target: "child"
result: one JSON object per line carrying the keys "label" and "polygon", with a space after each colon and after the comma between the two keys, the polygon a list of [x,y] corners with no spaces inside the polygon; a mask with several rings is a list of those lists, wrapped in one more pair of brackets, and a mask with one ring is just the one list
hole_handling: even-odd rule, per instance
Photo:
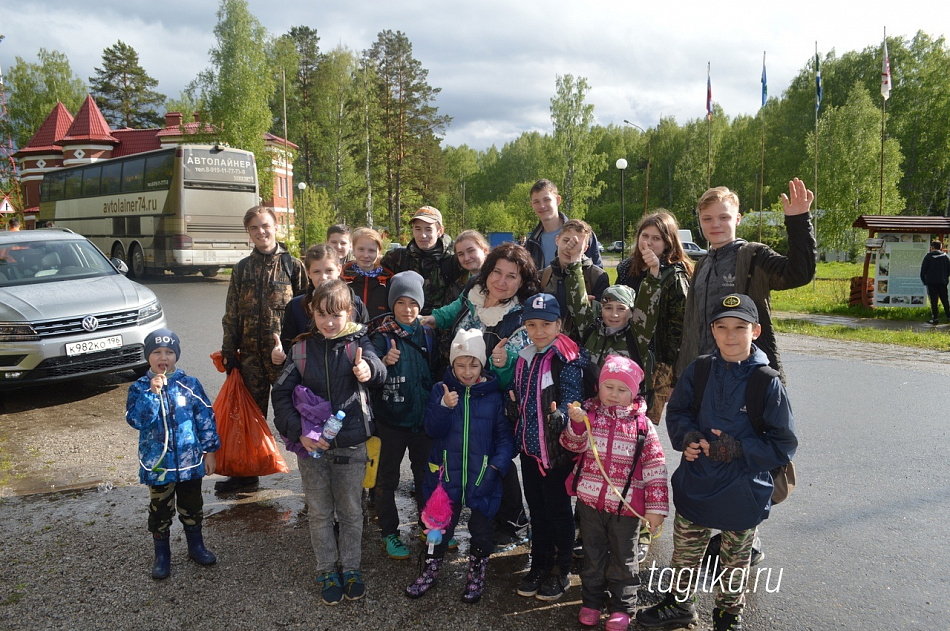
{"label": "child", "polygon": [[375,500],[383,547],[389,557],[395,559],[409,559],[409,550],[399,536],[399,519],[395,499],[395,491],[399,483],[401,463],[408,449],[415,489],[415,499],[420,515],[424,506],[423,485],[431,443],[424,429],[424,413],[434,379],[433,374],[439,363],[438,350],[434,342],[434,332],[420,324],[419,313],[425,302],[422,277],[414,271],[405,271],[393,276],[389,286],[388,299],[392,313],[384,315],[375,328],[371,338],[375,351],[387,368],[387,378],[382,388],[373,392],[373,406],[378,435],[381,441]]}
{"label": "child", "polygon": [[601,368],[598,395],[581,406],[572,403],[568,411],[571,421],[561,437],[561,445],[571,451],[583,454],[576,479],[577,513],[584,549],[584,559],[581,574],[583,603],[578,618],[584,626],[597,626],[604,604],[610,613],[606,627],[608,631],[626,631],[637,604],[638,570],[638,552],[636,543],[641,527],[641,518],[656,535],[668,511],[667,479],[664,454],[654,427],[645,415],[646,401],[637,393],[644,373],[635,362],[626,357],[611,355]]}
{"label": "child", "polygon": [[447,305],[446,292],[460,272],[452,246],[452,238],[444,234],[442,214],[439,210],[430,206],[422,206],[412,217],[411,222],[413,238],[405,248],[399,248],[386,254],[382,261],[382,266],[396,273],[408,270],[414,270],[424,278],[424,292],[427,298],[422,314],[427,316],[432,310]]}
{"label": "child", "polygon": [[571,499],[565,488],[565,482],[572,468],[571,454],[560,445],[560,436],[567,422],[567,407],[570,402],[583,400],[581,386],[584,367],[590,362],[587,352],[561,332],[561,316],[557,301],[551,294],[539,293],[527,299],[523,314],[524,326],[532,343],[520,351],[510,399],[517,406],[515,436],[520,453],[524,493],[529,506],[532,540],[531,569],[516,590],[519,595],[550,601],[560,598],[569,585],[568,576],[572,559],[575,530]]}
{"label": "child", "polygon": [[[524,246],[529,252],[538,270],[543,270],[555,259],[557,246],[556,238],[563,225],[569,218],[558,210],[561,199],[556,186],[548,179],[540,179],[530,189],[530,203],[535,213],[539,219],[539,223],[525,240]],[[603,267],[600,253],[600,249],[596,236],[592,233],[587,249],[585,253],[597,267]]]}
{"label": "child", "polygon": [[461,270],[455,280],[447,291],[446,298],[446,304],[451,304],[461,295],[471,279],[477,276],[491,248],[483,235],[476,230],[465,230],[456,237],[453,245],[459,266]]}
{"label": "child", "polygon": [[205,474],[212,475],[215,469],[215,452],[220,446],[212,407],[199,381],[175,367],[181,352],[179,336],[167,329],[159,329],[146,336],[144,351],[149,363],[149,372],[129,386],[126,421],[140,432],[139,445],[140,481],[150,488],[148,528],[153,535],[155,558],[151,574],[153,579],[164,579],[170,575],[169,531],[176,508],[186,536],[189,557],[201,565],[212,565],[217,557],[205,548],[202,536],[203,506],[200,481]]}
{"label": "child", "polygon": [[436,583],[448,542],[452,538],[463,504],[472,509],[468,524],[471,540],[467,581],[462,597],[463,602],[473,604],[479,601],[483,592],[488,559],[493,549],[493,519],[501,504],[502,480],[509,468],[514,451],[513,436],[510,423],[504,418],[504,407],[497,376],[484,370],[486,355],[485,341],[479,330],[459,330],[451,344],[450,367],[445,374],[445,380],[433,386],[426,411],[425,429],[434,441],[429,462],[430,472],[425,481],[426,498],[431,497],[440,480],[452,503],[452,519],[443,536],[442,541],[426,559],[422,573],[405,591],[410,598],[420,598]]}
{"label": "child", "polygon": [[[777,373],[767,387],[763,417],[766,432],[757,434],[746,411],[746,388],[752,373],[769,364],[767,355],[752,343],[761,333],[757,308],[749,295],[727,294],[711,316],[711,330],[717,344],[698,411],[693,411],[695,362],[687,368],[674,390],[667,408],[667,426],[672,447],[684,455],[671,480],[676,513],[674,521],[674,547],[671,565],[678,576],[680,569],[699,570],[712,529],[722,530],[721,565],[727,576],[747,574],[757,525],[769,516],[773,486],[770,470],[789,462],[798,445],[787,394]],[[661,603],[639,612],[636,620],[645,628],[668,628],[696,623],[695,597],[690,598],[689,586],[676,581]],[[743,581],[730,581],[718,590],[713,617],[714,630],[739,629],[741,612],[745,603]]]}
{"label": "child", "polygon": [[[309,511],[308,521],[322,600],[329,605],[337,604],[345,597],[350,600],[362,598],[365,593],[360,567],[363,515],[361,505],[362,486],[367,460],[366,440],[373,434],[372,418],[363,386],[382,386],[386,377],[386,368],[375,354],[364,325],[351,321],[351,295],[348,287],[341,279],[322,282],[314,291],[312,303],[314,329],[304,335],[306,356],[299,359],[303,370],[298,370],[297,361],[287,361],[273,391],[274,425],[285,439],[300,442],[308,452],[323,451],[321,458],[298,456],[298,466]],[[317,443],[302,435],[300,414],[293,404],[293,390],[301,383],[316,395],[330,402],[332,410],[345,412],[342,428],[329,444],[323,437]],[[339,524],[339,540],[334,533],[334,516]]]}
{"label": "child", "polygon": [[369,320],[389,312],[388,293],[388,282],[394,273],[379,264],[384,242],[378,232],[370,228],[358,228],[353,233],[353,260],[344,266],[341,276],[366,306]]}
{"label": "child", "polygon": [[[335,251],[327,244],[318,244],[310,247],[306,253],[304,261],[310,283],[306,293],[291,300],[285,308],[280,335],[275,334],[275,345],[271,354],[271,362],[277,365],[283,365],[287,357],[286,350],[290,348],[294,339],[311,328],[313,319],[310,307],[315,287],[328,280],[334,280],[340,277],[342,267],[338,264]],[[369,319],[366,307],[362,300],[351,291],[353,321],[366,324]]]}
{"label": "child", "polygon": [[351,237],[350,228],[344,224],[336,224],[328,227],[325,244],[331,247],[338,257],[338,262],[340,266],[352,260],[351,251]]}
{"label": "child", "polygon": [[598,302],[609,283],[609,278],[605,271],[594,264],[585,252],[593,231],[587,223],[579,220],[569,220],[563,224],[556,238],[557,256],[541,274],[541,291],[555,296],[564,319],[563,332],[575,341],[579,342],[577,327],[568,309],[568,300],[565,281],[567,267],[572,264],[580,264],[587,290]]}

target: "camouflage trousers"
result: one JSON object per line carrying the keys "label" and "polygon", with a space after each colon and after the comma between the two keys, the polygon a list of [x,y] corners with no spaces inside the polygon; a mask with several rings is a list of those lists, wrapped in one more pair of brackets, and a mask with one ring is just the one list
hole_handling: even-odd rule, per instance
{"label": "camouflage trousers", "polygon": [[174,483],[174,482],[162,485],[150,486],[150,499],[148,515],[148,532],[165,534],[169,531],[177,503],[177,510],[180,522],[187,527],[200,526],[203,518],[203,500],[201,492],[201,485],[201,478]]}
{"label": "camouflage trousers", "polygon": [[673,367],[669,364],[657,363],[654,369],[653,378],[654,399],[652,404],[647,411],[647,416],[655,425],[659,425],[664,408],[670,397],[672,386]]}
{"label": "camouflage trousers", "polygon": [[677,513],[674,520],[674,547],[671,565],[677,573],[673,587],[680,602],[695,592],[700,582],[698,575],[702,570],[707,574],[706,591],[716,590],[716,607],[738,615],[744,606],[751,554],[756,528],[739,531],[723,531],[720,556],[704,562],[704,554],[713,530],[696,524]]}
{"label": "camouflage trousers", "polygon": [[241,374],[245,384],[266,419],[269,404],[271,387],[280,375],[283,366],[271,363],[270,351],[257,353],[242,353],[240,365]]}

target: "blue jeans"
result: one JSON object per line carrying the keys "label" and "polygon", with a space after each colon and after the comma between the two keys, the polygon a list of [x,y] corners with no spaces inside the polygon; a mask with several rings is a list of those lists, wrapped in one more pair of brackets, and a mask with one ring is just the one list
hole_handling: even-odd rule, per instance
{"label": "blue jeans", "polygon": [[[317,573],[336,572],[338,562],[343,572],[360,568],[363,516],[361,503],[362,481],[365,475],[367,453],[365,443],[352,448],[329,449],[320,459],[298,456],[298,466],[308,507],[308,519],[312,545],[316,560]],[[339,523],[339,540],[334,536],[333,523],[335,515]]]}

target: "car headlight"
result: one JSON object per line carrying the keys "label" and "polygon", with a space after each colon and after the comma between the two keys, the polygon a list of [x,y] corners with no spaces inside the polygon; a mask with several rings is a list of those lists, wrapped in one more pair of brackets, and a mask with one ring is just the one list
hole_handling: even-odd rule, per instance
{"label": "car headlight", "polygon": [[0,323],[0,342],[9,342],[36,341],[40,339],[36,332],[31,325],[22,323]]}
{"label": "car headlight", "polygon": [[143,324],[156,319],[160,317],[162,313],[162,309],[160,304],[157,300],[139,309],[137,319],[137,324]]}

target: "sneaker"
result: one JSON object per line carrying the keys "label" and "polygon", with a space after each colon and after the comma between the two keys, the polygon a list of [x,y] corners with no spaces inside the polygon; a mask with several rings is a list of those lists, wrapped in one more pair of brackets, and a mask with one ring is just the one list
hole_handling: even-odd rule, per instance
{"label": "sneaker", "polygon": [[933,325],[937,325],[938,324],[938,320],[935,318],[931,318],[933,319],[929,320],[929,324]]}
{"label": "sneaker", "polygon": [[733,614],[718,608],[713,609],[713,627],[714,631],[741,631],[741,615]]}
{"label": "sneaker", "polygon": [[559,599],[570,585],[569,579],[567,575],[562,575],[558,572],[554,572],[546,577],[539,587],[535,596],[538,599],[544,601],[553,601]]}
{"label": "sneaker", "polygon": [[593,627],[598,625],[601,614],[600,610],[584,606],[581,607],[578,617],[579,623],[585,626]]}
{"label": "sneaker", "polygon": [[336,605],[343,599],[344,593],[338,572],[328,572],[319,576],[317,580],[321,590],[321,597],[323,602],[328,605]]}
{"label": "sneaker", "polygon": [[610,616],[606,624],[606,631],[627,631],[630,623],[630,618],[628,614],[621,612],[613,612]]}
{"label": "sneaker", "polygon": [[536,595],[542,582],[545,577],[545,572],[539,569],[532,568],[522,580],[517,589],[517,594],[526,597],[531,597]]}
{"label": "sneaker", "polygon": [[343,573],[342,577],[343,587],[343,595],[349,600],[360,600],[365,594],[365,585],[362,579],[360,571],[356,570],[350,570]]}
{"label": "sneaker", "polygon": [[[459,548],[459,544],[458,540],[454,536],[448,540],[447,549],[454,551]],[[419,535],[420,540],[424,543],[427,543],[427,535],[424,530],[420,530]]]}
{"label": "sneaker", "polygon": [[408,548],[401,540],[398,534],[391,534],[384,537],[382,543],[383,549],[390,558],[400,560],[408,559],[410,555],[410,552]]}
{"label": "sneaker", "polygon": [[676,629],[684,627],[693,628],[698,622],[698,617],[693,599],[686,602],[677,602],[674,593],[667,593],[662,601],[658,604],[637,612],[636,619],[641,627],[649,629]]}

